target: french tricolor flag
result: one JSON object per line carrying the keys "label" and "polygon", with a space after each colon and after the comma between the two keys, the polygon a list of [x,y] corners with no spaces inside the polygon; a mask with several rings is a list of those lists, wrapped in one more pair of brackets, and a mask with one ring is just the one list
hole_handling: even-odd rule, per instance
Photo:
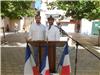
{"label": "french tricolor flag", "polygon": [[62,55],[58,66],[60,73],[60,75],[70,75],[71,70],[70,66],[70,62],[68,49],[68,43],[66,43],[64,47],[64,50]]}
{"label": "french tricolor flag", "polygon": [[31,51],[32,48],[30,44],[27,44],[26,50],[25,61],[24,71],[24,75],[39,75],[39,69],[37,68],[33,57]]}
{"label": "french tricolor flag", "polygon": [[46,46],[44,46],[44,52],[42,60],[42,63],[40,65],[40,69],[41,75],[50,75],[49,68],[48,53],[48,47]]}

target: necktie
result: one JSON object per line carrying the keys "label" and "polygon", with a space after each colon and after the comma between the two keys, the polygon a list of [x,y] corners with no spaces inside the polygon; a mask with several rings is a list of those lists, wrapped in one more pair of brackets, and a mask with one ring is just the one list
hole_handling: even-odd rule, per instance
{"label": "necktie", "polygon": [[48,30],[50,30],[51,26],[50,24]]}

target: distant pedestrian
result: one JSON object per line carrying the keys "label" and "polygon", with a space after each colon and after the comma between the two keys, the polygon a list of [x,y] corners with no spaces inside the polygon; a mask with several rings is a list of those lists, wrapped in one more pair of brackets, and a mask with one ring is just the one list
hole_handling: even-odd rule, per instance
{"label": "distant pedestrian", "polygon": [[9,25],[7,23],[6,29],[8,33],[9,31]]}

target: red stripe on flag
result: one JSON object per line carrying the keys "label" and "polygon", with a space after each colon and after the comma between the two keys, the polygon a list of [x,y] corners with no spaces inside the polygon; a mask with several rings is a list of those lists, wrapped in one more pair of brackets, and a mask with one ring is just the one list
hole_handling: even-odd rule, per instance
{"label": "red stripe on flag", "polygon": [[67,66],[62,66],[61,75],[70,75],[70,66],[69,65]]}
{"label": "red stripe on flag", "polygon": [[50,75],[50,74],[49,70],[46,70],[45,75]]}
{"label": "red stripe on flag", "polygon": [[32,68],[33,70],[33,75],[40,75],[39,72],[39,71],[38,67],[34,67]]}

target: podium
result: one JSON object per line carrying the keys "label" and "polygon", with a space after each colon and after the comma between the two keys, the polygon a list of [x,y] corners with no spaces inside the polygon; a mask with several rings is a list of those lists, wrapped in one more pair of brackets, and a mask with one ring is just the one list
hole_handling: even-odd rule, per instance
{"label": "podium", "polygon": [[37,61],[36,64],[38,67],[40,65],[43,53],[43,49],[44,51],[43,47],[44,45],[48,45],[48,54],[49,64],[50,72],[52,73],[56,72],[56,47],[63,47],[65,43],[66,42],[68,41],[27,41],[27,43],[31,44],[31,45],[39,48],[39,51],[37,59],[38,59],[38,63]]}

